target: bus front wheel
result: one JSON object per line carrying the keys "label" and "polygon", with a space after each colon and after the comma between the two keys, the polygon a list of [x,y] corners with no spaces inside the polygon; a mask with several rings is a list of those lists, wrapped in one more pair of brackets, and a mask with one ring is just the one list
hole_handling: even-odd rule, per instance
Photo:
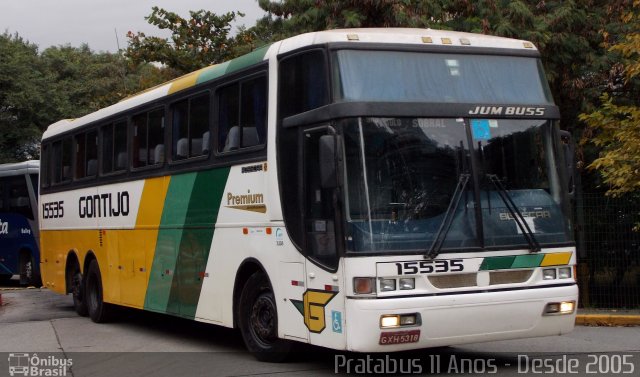
{"label": "bus front wheel", "polygon": [[278,327],[277,308],[272,288],[265,274],[261,272],[257,272],[250,277],[244,287],[240,297],[239,325],[244,342],[248,350],[260,361],[273,362],[280,362],[285,360],[291,348],[291,342],[278,338]]}
{"label": "bus front wheel", "polygon": [[103,284],[102,284],[100,271],[97,260],[94,259],[90,262],[86,278],[85,294],[87,309],[89,316],[93,322],[100,323],[108,322],[110,318],[112,308],[111,305],[103,301]]}

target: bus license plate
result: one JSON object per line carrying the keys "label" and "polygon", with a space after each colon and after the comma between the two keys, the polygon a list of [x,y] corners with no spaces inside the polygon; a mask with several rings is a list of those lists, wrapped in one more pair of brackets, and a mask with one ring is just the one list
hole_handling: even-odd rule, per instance
{"label": "bus license plate", "polygon": [[379,343],[381,345],[399,344],[410,343],[414,343],[419,341],[420,335],[420,330],[412,330],[408,331],[385,332],[381,333]]}

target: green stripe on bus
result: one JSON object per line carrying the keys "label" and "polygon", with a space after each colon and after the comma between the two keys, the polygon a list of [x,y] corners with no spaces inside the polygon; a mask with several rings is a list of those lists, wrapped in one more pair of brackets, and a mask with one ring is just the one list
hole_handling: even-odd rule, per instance
{"label": "green stripe on bus", "polygon": [[546,254],[530,254],[528,255],[508,256],[492,257],[488,257],[484,259],[480,267],[480,270],[495,270],[506,269],[529,268],[539,267],[543,260]]}
{"label": "green stripe on bus", "polygon": [[229,61],[229,65],[225,73],[227,74],[246,68],[263,61],[266,54],[270,45],[267,45],[257,49],[252,52]]}
{"label": "green stripe on bus", "polygon": [[511,268],[516,256],[503,256],[501,257],[488,257],[484,259],[480,267],[480,270],[490,270],[507,269]]}
{"label": "green stripe on bus", "polygon": [[230,168],[221,168],[198,173],[191,192],[186,218],[184,224],[185,229],[180,244],[176,265],[176,280],[172,286],[167,307],[167,311],[171,313],[177,313],[185,317],[194,319],[202,286],[215,226]]}
{"label": "green stripe on bus", "polygon": [[229,65],[229,62],[223,62],[225,63],[218,64],[214,66],[210,67],[202,72],[198,77],[196,81],[196,85],[203,83],[207,81],[213,80],[222,76],[225,74]]}
{"label": "green stripe on bus", "polygon": [[183,228],[187,215],[189,202],[196,177],[196,172],[172,176],[168,189],[160,222],[157,243],[149,279],[147,291],[145,298],[145,309],[161,312],[166,312],[172,286],[178,282],[174,280],[176,270],[177,252],[182,240]]}
{"label": "green stripe on bus", "polygon": [[544,258],[545,254],[530,254],[528,255],[521,255],[517,256],[514,262],[511,267],[512,269],[519,268],[531,268],[538,267]]}

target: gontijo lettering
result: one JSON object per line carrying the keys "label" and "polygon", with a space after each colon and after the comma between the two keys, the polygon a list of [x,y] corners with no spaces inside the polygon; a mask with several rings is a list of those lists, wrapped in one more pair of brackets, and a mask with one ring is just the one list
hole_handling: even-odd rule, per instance
{"label": "gontijo lettering", "polygon": [[115,193],[115,195],[108,193],[80,197],[78,205],[80,218],[112,217],[123,216],[128,216],[130,207],[129,202],[130,197],[127,191]]}

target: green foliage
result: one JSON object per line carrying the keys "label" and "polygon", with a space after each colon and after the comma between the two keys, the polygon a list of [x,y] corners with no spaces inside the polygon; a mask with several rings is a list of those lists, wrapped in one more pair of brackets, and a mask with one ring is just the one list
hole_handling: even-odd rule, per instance
{"label": "green foliage", "polygon": [[640,192],[640,100],[638,95],[640,91],[640,84],[637,79],[640,75],[640,0],[635,0],[631,11],[623,13],[621,19],[623,23],[631,32],[625,35],[615,44],[609,48],[611,52],[618,54],[619,64],[613,66],[621,66],[624,79],[623,83],[618,82],[608,87],[610,93],[606,92],[600,98],[601,105],[589,113],[581,114],[580,118],[587,126],[587,131],[582,141],[583,144],[590,143],[596,146],[600,151],[598,156],[588,167],[599,172],[608,189],[607,194],[614,196]]}
{"label": "green foliage", "polygon": [[171,38],[167,39],[153,36],[146,36],[143,32],[134,33],[130,31],[127,35],[129,43],[124,55],[135,64],[157,62],[161,63],[175,70],[181,74],[188,73],[212,64],[220,63],[235,57],[233,52],[236,42],[229,35],[231,28],[230,23],[243,14],[239,12],[229,12],[219,16],[212,12],[203,10],[190,12],[190,19],[185,19],[174,13],[158,7],[153,7],[152,12],[146,19],[151,24],[162,30],[167,30],[171,32]]}
{"label": "green foliage", "polygon": [[41,90],[47,87],[48,82],[45,70],[39,59],[37,46],[29,43],[17,35],[10,35],[6,33],[0,35],[0,162],[24,160],[37,156],[38,141],[40,134],[40,130],[48,120],[45,112],[36,109],[46,109],[48,105],[48,96]]}
{"label": "green foliage", "polygon": [[39,155],[38,147],[42,132],[51,124],[61,119],[78,117],[112,104],[138,91],[158,84],[174,77],[175,73],[146,64],[142,65],[131,64],[118,54],[102,53],[93,53],[87,45],[77,48],[66,46],[48,48],[39,54],[36,46],[25,41],[17,35],[5,34],[0,35],[0,163],[18,161],[35,158]]}

